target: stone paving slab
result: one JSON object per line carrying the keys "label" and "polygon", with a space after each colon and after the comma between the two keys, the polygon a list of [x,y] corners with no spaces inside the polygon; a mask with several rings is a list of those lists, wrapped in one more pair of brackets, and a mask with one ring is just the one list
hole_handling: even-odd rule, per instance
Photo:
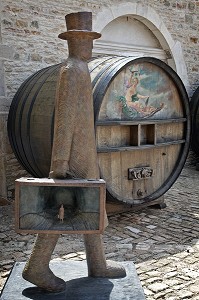
{"label": "stone paving slab", "polygon": [[131,262],[122,262],[122,265],[125,267],[127,275],[125,278],[118,279],[92,278],[87,276],[87,265],[85,261],[69,261],[65,262],[53,262],[50,266],[53,272],[59,277],[66,281],[66,291],[62,293],[47,293],[27,282],[21,276],[25,263],[16,263],[6,284],[2,292],[0,300],[11,300],[15,299],[20,300],[30,299],[41,300],[64,300],[68,299],[73,300],[114,300],[118,299],[129,300],[145,300],[144,292],[136,272],[135,265]]}
{"label": "stone paving slab", "polygon": [[[161,210],[148,207],[139,211],[132,211],[114,215],[109,218],[109,225],[106,229],[103,236],[106,258],[121,262],[126,261],[133,262],[145,293],[146,300],[166,299],[167,300],[179,300],[184,299],[199,300],[199,172],[192,167],[185,167],[176,182],[165,195],[165,200],[167,207]],[[16,234],[14,228],[14,205],[0,206],[0,289],[2,289],[9,274],[11,269],[15,262],[27,261],[32,249],[36,235],[20,234]],[[82,235],[61,235],[55,249],[52,257],[52,261],[84,261],[86,257],[83,239]]]}

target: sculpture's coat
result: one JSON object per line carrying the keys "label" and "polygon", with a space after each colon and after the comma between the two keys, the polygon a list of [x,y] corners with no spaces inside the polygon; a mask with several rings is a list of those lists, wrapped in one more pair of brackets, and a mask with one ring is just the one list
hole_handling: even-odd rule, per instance
{"label": "sculpture's coat", "polygon": [[53,146],[51,164],[51,172],[53,172],[53,177],[66,177],[66,173],[78,178],[99,179],[99,169],[97,161],[97,154],[96,150],[93,114],[93,110],[92,89],[90,75],[88,68],[87,63],[78,59],[69,58],[66,64],[61,68],[58,80],[56,99],[55,125]]}

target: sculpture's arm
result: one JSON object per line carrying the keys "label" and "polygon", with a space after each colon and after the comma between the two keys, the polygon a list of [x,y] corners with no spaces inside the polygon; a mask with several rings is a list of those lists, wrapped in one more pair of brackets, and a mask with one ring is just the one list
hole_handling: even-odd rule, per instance
{"label": "sculpture's arm", "polygon": [[67,177],[67,174],[70,174],[69,167],[69,162],[72,143],[73,135],[77,117],[76,112],[78,96],[78,85],[76,81],[78,80],[78,74],[72,67],[68,66],[61,67],[60,73],[57,84],[56,97],[55,110],[54,133],[52,154],[51,161],[50,177],[57,178],[63,178]]}

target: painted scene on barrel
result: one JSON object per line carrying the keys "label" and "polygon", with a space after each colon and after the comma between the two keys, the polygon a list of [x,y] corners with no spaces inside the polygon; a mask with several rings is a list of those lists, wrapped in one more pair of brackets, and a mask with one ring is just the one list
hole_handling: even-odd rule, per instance
{"label": "painted scene on barrel", "polygon": [[156,90],[156,84],[160,77],[158,72],[153,72],[152,74],[145,68],[141,65],[131,65],[126,71],[124,86],[125,94],[119,97],[119,101],[121,101],[124,115],[134,118],[140,117],[145,118],[152,116],[164,108],[165,104],[164,102],[160,102],[166,97],[163,97],[163,93]]}
{"label": "painted scene on barrel", "polygon": [[[131,120],[142,119],[158,119],[165,118],[165,113],[168,118],[177,118],[182,116],[182,108],[179,102],[178,92],[171,79],[167,73],[160,67],[147,62],[143,62],[141,63],[134,63],[128,66],[124,69],[115,77],[107,91],[107,98],[103,100],[99,116],[99,120],[108,119],[123,120],[127,119]],[[173,108],[175,105],[175,111]]]}

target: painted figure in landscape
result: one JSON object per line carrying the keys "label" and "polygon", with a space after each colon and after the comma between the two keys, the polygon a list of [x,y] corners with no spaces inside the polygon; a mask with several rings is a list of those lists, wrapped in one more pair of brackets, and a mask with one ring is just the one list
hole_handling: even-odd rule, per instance
{"label": "painted figure in landscape", "polygon": [[134,75],[135,71],[130,72],[132,73],[129,80],[128,81],[126,95],[125,94],[126,101],[128,106],[138,108],[140,107],[140,100],[144,101],[146,107],[146,104],[149,98],[149,96],[140,95],[137,91],[137,86],[139,82],[138,77],[135,77]]}
{"label": "painted figure in landscape", "polygon": [[[164,108],[164,103],[158,104],[159,105],[150,104],[151,100],[149,95],[144,95],[139,92],[138,91],[138,87],[142,86],[142,89],[144,89],[141,82],[141,75],[139,70],[134,70],[133,68],[129,68],[130,74],[130,76],[127,82],[124,87],[125,91],[125,95],[119,97],[119,101],[122,103],[122,107],[124,115],[125,115],[132,118],[147,118],[154,115],[155,114]],[[145,89],[145,94],[147,91],[147,89]]]}
{"label": "painted figure in landscape", "polygon": [[[92,18],[91,13],[85,12],[79,12],[66,15],[67,32],[63,33],[58,36],[62,39],[67,40],[68,44],[69,55],[65,64],[61,68],[57,84],[57,88],[55,110],[55,121],[53,147],[52,152],[50,178],[71,178],[98,179],[100,178],[97,156],[95,139],[93,110],[92,87],[87,62],[91,57],[92,51],[93,39],[100,38],[100,34],[92,31]],[[23,274],[24,279],[48,291],[57,292],[65,290],[66,285],[64,280],[55,276],[49,267],[51,256],[59,237],[59,234],[39,234],[30,258],[25,267]],[[105,277],[116,278],[126,276],[125,269],[116,262],[106,261],[101,234],[85,234],[84,237],[88,269],[88,275],[94,277]]]}

